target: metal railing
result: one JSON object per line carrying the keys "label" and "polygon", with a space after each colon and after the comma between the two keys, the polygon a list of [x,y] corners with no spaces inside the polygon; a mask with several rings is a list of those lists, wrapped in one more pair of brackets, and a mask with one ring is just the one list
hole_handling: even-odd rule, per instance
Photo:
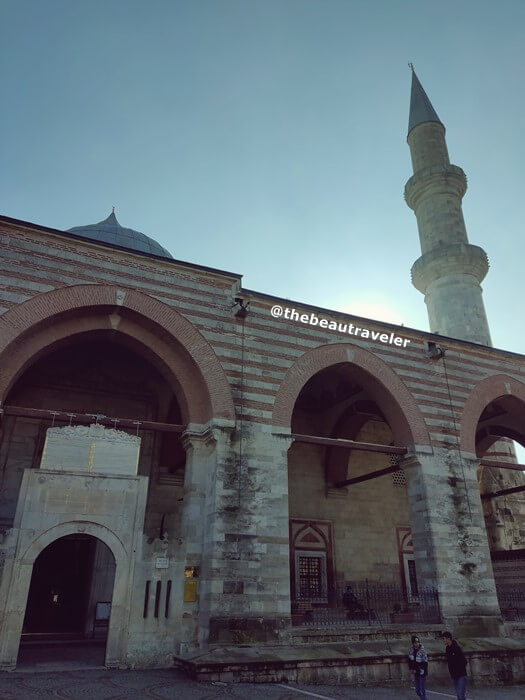
{"label": "metal railing", "polygon": [[412,624],[416,623],[433,624],[442,622],[437,591],[432,588],[420,588],[417,596],[411,596],[399,585],[366,581],[347,581],[339,585],[331,592],[329,606],[321,606],[302,598],[292,603],[292,621],[294,625],[319,626],[345,625],[352,626],[380,626],[398,624]]}
{"label": "metal railing", "polygon": [[516,589],[510,590],[506,588],[501,588],[497,587],[497,592],[499,604],[503,619],[507,621],[525,621],[525,590]]}

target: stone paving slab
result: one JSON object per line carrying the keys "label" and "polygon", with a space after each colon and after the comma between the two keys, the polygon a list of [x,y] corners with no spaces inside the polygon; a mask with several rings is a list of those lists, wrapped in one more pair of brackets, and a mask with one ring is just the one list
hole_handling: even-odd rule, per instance
{"label": "stone paving slab", "polygon": [[105,644],[95,643],[91,640],[80,644],[64,644],[63,642],[56,644],[43,643],[41,644],[21,645],[17,661],[17,671],[51,671],[78,670],[97,667],[101,669],[105,667]]}
{"label": "stone paving slab", "polygon": [[[198,683],[173,669],[129,671],[91,669],[91,670],[39,673],[0,672],[0,700],[35,700],[45,698],[53,698],[65,700],[217,700],[228,698],[236,700],[304,700],[311,698],[326,700],[414,700],[416,696],[411,687],[395,688],[360,688],[345,686],[308,686],[292,684],[252,684]],[[473,689],[468,700],[522,700],[525,695],[525,685],[502,688]],[[429,679],[428,700],[443,700],[455,697],[450,686],[434,686]]]}
{"label": "stone paving slab", "polygon": [[[365,686],[382,685],[394,688],[410,682],[411,676],[407,665],[408,643],[397,640],[389,642],[370,641],[357,643],[339,643],[300,647],[279,646],[275,647],[252,646],[220,647],[214,649],[200,650],[184,656],[174,656],[175,667],[201,682],[209,682],[329,684],[333,687],[341,685],[360,685]],[[480,684],[495,685],[525,682],[525,640],[513,639],[479,639],[460,640],[469,662],[469,673]],[[444,646],[441,640],[428,640],[425,645],[433,671],[434,683],[445,684],[449,679]]]}
{"label": "stone paving slab", "polygon": [[[204,651],[200,650],[174,658],[200,665],[229,664],[257,662],[287,662],[294,661],[301,662],[334,659],[352,659],[377,658],[399,656],[406,657],[410,644],[408,636],[406,641],[392,640],[388,644],[384,641],[369,641],[332,643],[304,646],[249,646],[221,647]],[[507,638],[473,638],[460,641],[464,652],[519,651],[525,650],[525,639]],[[444,654],[444,646],[442,640],[425,640],[425,648],[429,654]]]}

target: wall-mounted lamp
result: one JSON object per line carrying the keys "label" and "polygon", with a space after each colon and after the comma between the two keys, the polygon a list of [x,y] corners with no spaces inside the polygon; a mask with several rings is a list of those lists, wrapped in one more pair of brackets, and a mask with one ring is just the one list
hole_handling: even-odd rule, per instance
{"label": "wall-mounted lamp", "polygon": [[445,350],[443,349],[433,341],[428,341],[427,344],[428,348],[427,353],[428,357],[432,359],[438,359],[445,356]]}
{"label": "wall-mounted lamp", "polygon": [[233,303],[232,307],[238,307],[235,312],[235,316],[239,318],[245,318],[247,315],[249,310],[250,302],[245,300],[242,296],[236,296]]}

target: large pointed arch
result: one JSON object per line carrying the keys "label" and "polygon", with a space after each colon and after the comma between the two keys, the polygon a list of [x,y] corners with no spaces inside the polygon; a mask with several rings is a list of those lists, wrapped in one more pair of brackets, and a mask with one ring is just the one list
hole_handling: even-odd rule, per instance
{"label": "large pointed arch", "polygon": [[430,440],[424,420],[413,396],[398,375],[382,360],[367,350],[348,343],[335,343],[319,346],[307,351],[290,367],[281,383],[275,399],[272,422],[275,427],[289,429],[295,403],[303,387],[317,373],[332,366],[343,364],[352,365],[363,388],[367,390],[381,408],[392,430],[394,437],[394,445],[430,445]]}
{"label": "large pointed arch", "polygon": [[18,377],[39,357],[51,348],[75,335],[91,331],[109,331],[124,338],[156,365],[171,380],[187,423],[205,423],[213,417],[234,420],[235,414],[232,395],[225,373],[211,346],[201,334],[182,314],[172,307],[136,290],[107,285],[75,285],[38,295],[10,310],[0,317],[0,401],[4,399]]}
{"label": "large pointed arch", "polygon": [[[462,451],[476,455],[481,442],[484,451],[501,436],[506,436],[525,445],[525,384],[507,375],[499,374],[482,380],[474,386],[464,405],[460,425],[460,443]],[[486,436],[480,435],[478,426],[483,413],[489,404],[500,399],[510,405],[512,415],[492,420],[491,425],[494,434],[490,436],[485,430]]]}

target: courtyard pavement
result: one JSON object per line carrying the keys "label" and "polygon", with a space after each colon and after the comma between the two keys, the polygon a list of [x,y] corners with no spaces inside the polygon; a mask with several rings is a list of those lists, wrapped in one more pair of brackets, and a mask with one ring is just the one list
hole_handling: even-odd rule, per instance
{"label": "courtyard pavement", "polygon": [[[234,698],[240,700],[297,700],[311,698],[329,700],[339,698],[351,700],[418,700],[412,688],[359,688],[347,686],[299,686],[295,684],[255,684],[199,683],[187,678],[182,672],[172,669],[131,671],[108,670],[101,668],[46,672],[27,667],[26,671],[0,672],[0,700],[33,700],[45,698],[61,698],[71,700],[140,700],[152,698],[159,700],[214,700],[224,698]],[[525,696],[525,685],[501,688],[473,689],[468,700],[522,700]],[[450,687],[434,687],[429,681],[428,700],[443,700],[455,697]]]}
{"label": "courtyard pavement", "polygon": [[[394,688],[367,688],[347,686],[333,686],[285,684],[241,684],[220,682],[200,683],[188,678],[184,672],[174,669],[140,670],[117,670],[104,668],[104,644],[90,641],[81,643],[33,645],[21,646],[16,672],[0,672],[0,700],[33,700],[45,698],[59,698],[71,700],[144,700],[151,698],[159,700],[218,700],[225,698],[240,700],[306,700],[310,698],[329,700],[343,698],[350,700],[418,700],[412,687]],[[525,696],[525,685],[501,688],[474,688],[468,696],[469,700],[523,700]],[[430,677],[427,692],[428,700],[456,700],[451,686],[435,685]]]}

